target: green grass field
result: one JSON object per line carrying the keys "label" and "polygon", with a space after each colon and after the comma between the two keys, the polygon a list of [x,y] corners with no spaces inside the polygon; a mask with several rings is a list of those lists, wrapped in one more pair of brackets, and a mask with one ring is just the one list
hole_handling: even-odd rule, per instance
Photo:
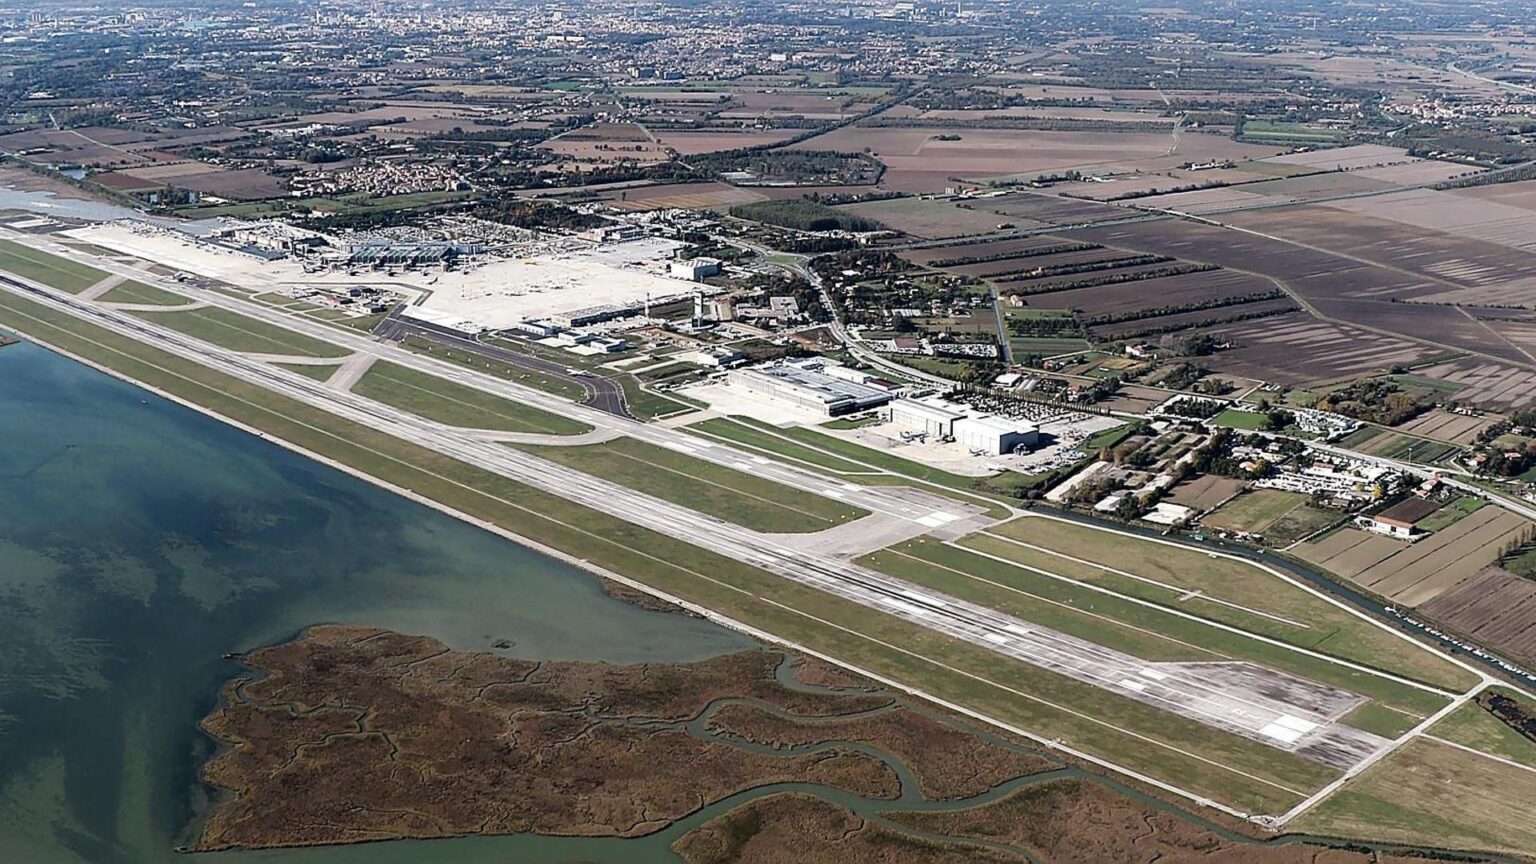
{"label": "green grass field", "polygon": [[135,312],[136,316],[230,350],[240,352],[332,358],[344,357],[350,353],[348,349],[217,307],[204,307],[198,309],[157,312]]}
{"label": "green grass field", "polygon": [[1484,506],[1487,501],[1469,495],[1458,497],[1417,523],[1416,527],[1426,531],[1438,531],[1449,527]]}
{"label": "green grass field", "polygon": [[766,429],[725,418],[713,418],[685,427],[690,431],[700,432],[710,437],[726,440],[763,453],[811,466],[830,470],[842,474],[870,473],[873,469],[787,440],[779,434],[781,430],[770,428]]}
{"label": "green grass field", "polygon": [[1356,692],[1383,703],[1424,716],[1443,706],[1447,700],[1431,693],[1212,625],[1213,621],[1250,632],[1259,627],[1269,631],[1259,633],[1290,645],[1305,640],[1294,635],[1306,629],[1282,625],[1218,604],[1196,600],[1178,602],[1182,592],[1144,585],[1140,591],[1123,590],[1127,579],[1081,578],[1092,574],[1061,572],[1063,568],[1020,562],[1086,584],[1077,584],[996,559],[1012,557],[1007,546],[990,537],[966,537],[963,549],[921,538],[866,556],[860,562],[893,575],[1149,660],[1204,662],[1249,661]]}
{"label": "green grass field", "polygon": [[0,270],[76,295],[109,276],[107,272],[18,243],[7,240],[0,240]]}
{"label": "green grass field", "polygon": [[1531,814],[1531,802],[1536,800],[1536,773],[1421,738],[1400,749],[1354,779],[1287,827],[1292,830],[1329,836],[1369,838],[1373,841],[1518,854],[1529,858],[1536,855],[1536,821]]}
{"label": "green grass field", "polygon": [[277,367],[300,374],[317,381],[326,382],[340,366],[329,364],[275,363]]}
{"label": "green grass field", "polygon": [[1305,503],[1309,499],[1306,495],[1270,489],[1258,489],[1240,495],[1202,518],[1202,525],[1225,530],[1244,532],[1262,532],[1291,510]]}
{"label": "green grass field", "polygon": [[668,417],[697,410],[694,406],[667,395],[645,388],[635,376],[625,373],[613,377],[620,385],[624,392],[626,405],[636,418],[647,421],[663,417]]}
{"label": "green grass field", "polygon": [[387,361],[377,361],[351,389],[354,393],[447,425],[519,433],[566,435],[580,434],[592,430],[588,424],[513,401]]}
{"label": "green grass field", "polygon": [[1283,546],[1322,530],[1341,518],[1337,512],[1315,508],[1310,505],[1308,496],[1274,489],[1257,489],[1245,493],[1203,517],[1201,523],[1205,527],[1221,530],[1262,534],[1265,545]]}
{"label": "green grass field", "polygon": [[1406,713],[1375,702],[1367,702],[1349,713],[1342,719],[1345,724],[1389,738],[1394,739],[1410,730],[1425,718],[1420,716]]}
{"label": "green grass field", "polygon": [[541,457],[719,518],[759,531],[771,533],[804,533],[821,531],[869,514],[866,510],[669,449],[626,437],[606,442],[578,447],[526,446],[521,448]]}
{"label": "green grass field", "polygon": [[560,396],[575,401],[585,398],[585,390],[576,384],[538,372],[461,350],[437,344],[417,336],[408,336],[401,344],[406,348],[416,353],[453,363],[457,365]]}
{"label": "green grass field", "polygon": [[[807,428],[780,428],[744,417],[710,419],[685,428],[780,459],[834,472],[864,482],[913,486],[983,508],[995,518],[1006,518],[1010,512],[974,485],[981,478],[967,478],[897,457]],[[1008,472],[1003,478],[1021,484],[1031,484],[1037,479]],[[886,470],[897,477],[870,473]]]}
{"label": "green grass field", "polygon": [[16,297],[0,293],[0,320],[29,334],[381,480],[431,498],[468,515],[498,525],[775,634],[1015,726],[1029,730],[1249,812],[1281,812],[1327,781],[1333,773],[1286,752],[1200,725],[1028,665],[1003,661],[993,652],[958,641],[587,508],[351,422]]}
{"label": "green grass field", "polygon": [[1227,409],[1211,418],[1211,424],[1247,431],[1257,431],[1267,428],[1268,417],[1264,414],[1232,409]]}
{"label": "green grass field", "polygon": [[[1404,639],[1251,564],[1213,555],[1188,547],[1156,542],[1056,519],[1027,516],[964,539],[970,547],[1155,602],[1168,603],[1170,593],[1198,590],[1202,596],[1180,604],[1180,608],[1257,633],[1454,692],[1463,692],[1476,684],[1477,676]],[[1306,625],[1301,627],[1235,609],[1213,601],[1219,600]],[[1150,584],[1101,568],[1110,568],[1161,583]],[[1022,541],[1038,548],[1027,548],[998,538]]]}
{"label": "green grass field", "polygon": [[126,280],[102,294],[96,299],[100,302],[168,306],[178,306],[192,302],[191,298],[133,280]]}
{"label": "green grass field", "polygon": [[[1536,768],[1536,742],[1522,735],[1477,704],[1469,703],[1462,706],[1429,729],[1429,734]],[[1494,687],[1493,692],[1516,699],[1527,714],[1536,714],[1536,702],[1507,688]]]}

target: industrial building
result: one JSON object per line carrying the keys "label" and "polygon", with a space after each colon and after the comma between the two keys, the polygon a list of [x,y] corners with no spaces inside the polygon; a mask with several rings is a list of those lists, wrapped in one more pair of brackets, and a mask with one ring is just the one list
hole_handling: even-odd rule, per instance
{"label": "industrial building", "polygon": [[953,405],[937,400],[900,399],[891,403],[884,419],[893,423],[904,432],[926,435],[935,439],[954,438],[954,422],[966,416],[964,411]]}
{"label": "industrial building", "polygon": [[999,455],[1015,452],[1021,448],[1033,448],[1039,444],[1039,428],[1035,423],[972,411],[969,407],[937,399],[900,399],[890,403],[884,418],[906,433],[925,436],[937,440],[953,440],[973,451]]}
{"label": "industrial building", "polygon": [[953,425],[956,442],[973,451],[994,455],[999,455],[1016,452],[1021,448],[1032,448],[1039,443],[1039,431],[1036,425],[1028,421],[1014,420],[994,415],[984,414],[957,419]]}
{"label": "industrial building", "polygon": [[818,358],[802,360],[790,360],[762,366],[734,370],[729,373],[728,381],[732,385],[797,407],[815,411],[831,417],[875,408],[890,402],[894,394],[885,389],[827,374],[827,366],[836,366]]}
{"label": "industrial building", "polygon": [[722,268],[722,262],[717,259],[704,257],[695,258],[671,262],[669,266],[669,274],[674,277],[694,281],[701,281],[705,278],[719,274]]}

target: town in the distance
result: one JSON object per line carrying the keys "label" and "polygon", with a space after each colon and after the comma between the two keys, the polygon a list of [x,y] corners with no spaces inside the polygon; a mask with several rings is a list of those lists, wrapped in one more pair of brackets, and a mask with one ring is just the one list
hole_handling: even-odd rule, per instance
{"label": "town in the distance", "polygon": [[0,860],[44,864],[424,862],[849,864],[1536,861],[1536,8],[1525,2],[806,2],[802,0],[81,3],[49,0],[0,8],[0,718]]}

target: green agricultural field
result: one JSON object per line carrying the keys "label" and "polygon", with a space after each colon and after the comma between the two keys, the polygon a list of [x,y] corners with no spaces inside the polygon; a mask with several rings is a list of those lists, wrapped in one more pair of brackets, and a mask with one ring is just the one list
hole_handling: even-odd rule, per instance
{"label": "green agricultural field", "polygon": [[[860,560],[867,566],[1147,660],[1160,661],[1223,662],[1245,660],[1352,691],[1423,717],[1443,706],[1447,700],[1431,693],[1211,625],[1214,620],[1251,633],[1245,625],[1262,618],[1215,604],[1179,602],[1179,592],[1160,589],[1162,596],[1144,597],[1130,592],[1112,593],[1118,586],[1087,579],[1078,584],[988,557],[1007,550],[995,541],[968,543],[962,548],[922,538],[871,554]],[[1061,576],[1077,577],[1040,567]],[[1174,608],[1194,618],[1173,613]]]}
{"label": "green agricultural field", "polygon": [[1269,418],[1265,414],[1233,409],[1227,409],[1211,418],[1210,422],[1214,425],[1223,426],[1246,431],[1257,431],[1267,428]]}
{"label": "green agricultural field", "polygon": [[1262,534],[1266,545],[1279,546],[1286,545],[1323,529],[1340,520],[1340,513],[1310,506],[1308,496],[1274,489],[1257,489],[1243,494],[1202,518],[1201,526],[1221,530]]}
{"label": "green agricultural field", "polygon": [[572,447],[550,446],[528,446],[520,448],[544,458],[731,522],[766,533],[806,533],[824,530],[868,515],[868,511],[835,500],[793,488],[761,477],[631,438],[625,437],[598,444]]}
{"label": "green agricultural field", "polygon": [[1076,352],[1086,349],[1089,344],[1086,340],[1073,338],[1025,337],[1011,337],[1009,341],[1011,350],[1016,359],[1027,354],[1037,354],[1047,356]]}
{"label": "green agricultural field", "polygon": [[239,352],[318,357],[342,357],[351,353],[348,349],[217,307],[205,307],[196,309],[159,312],[137,312],[133,315],[233,351]]}
{"label": "green agricultural field", "polygon": [[18,243],[7,240],[0,240],[0,270],[76,295],[109,276],[107,272]]}
{"label": "green agricultural field", "polygon": [[1445,529],[1484,506],[1487,502],[1483,499],[1468,495],[1458,497],[1417,523],[1416,527],[1431,532]]}
{"label": "green agricultural field", "polygon": [[473,518],[483,520],[754,626],[1019,728],[1031,731],[1232,806],[1256,813],[1282,813],[1336,774],[1287,752],[1216,730],[1029,665],[1001,660],[995,653],[838,598],[425,449],[15,296],[0,294],[0,321],[38,339],[57,346],[387,483],[430,498]]}
{"label": "green agricultural field", "polygon": [[100,302],[165,306],[180,306],[192,302],[192,298],[133,280],[126,280],[102,294],[96,299]]}
{"label": "green agricultural field", "polygon": [[1202,518],[1201,524],[1207,527],[1239,532],[1260,533],[1293,509],[1306,503],[1308,496],[1302,494],[1269,489],[1258,489],[1240,495]]}
{"label": "green agricultural field", "polygon": [[[1159,603],[1169,603],[1170,595],[1197,590],[1201,596],[1178,604],[1187,611],[1196,612],[1193,602],[1203,603],[1198,614],[1296,645],[1455,692],[1463,692],[1476,684],[1477,676],[1404,639],[1251,564],[1175,544],[1156,542],[1058,519],[1027,516],[964,539],[966,546]],[[1223,604],[1227,603],[1281,618],[1274,620]]]}
{"label": "green agricultural field", "polygon": [[352,392],[446,425],[520,433],[571,435],[592,431],[587,424],[387,361],[375,363],[352,388]]}

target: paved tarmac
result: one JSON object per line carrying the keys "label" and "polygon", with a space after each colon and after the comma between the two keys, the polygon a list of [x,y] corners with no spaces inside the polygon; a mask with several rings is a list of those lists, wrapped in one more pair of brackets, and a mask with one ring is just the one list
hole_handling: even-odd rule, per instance
{"label": "paved tarmac", "polygon": [[[1362,697],[1247,663],[1200,664],[1152,663],[853,564],[841,557],[787,545],[781,536],[762,534],[487,440],[472,432],[445,426],[195,339],[162,326],[7,277],[0,277],[0,287],[289,397],[592,508],[1028,664],[1034,665],[1206,724],[1335,767],[1346,767],[1390,744],[1387,740],[1337,723]],[[977,510],[943,497],[912,489],[857,486],[711,443],[665,427],[635,423],[535,391],[312,322],[304,322],[255,305],[231,300],[238,311],[370,354],[382,352],[390,359],[521,401],[546,404],[563,414],[601,420],[634,436],[872,510],[870,524],[885,532],[893,520],[907,520],[914,531],[940,529],[975,515]],[[1007,687],[1012,675],[1001,665],[994,682]],[[1019,698],[1036,698],[1025,689],[1018,689]],[[1093,718],[1113,725],[1117,717]]]}

